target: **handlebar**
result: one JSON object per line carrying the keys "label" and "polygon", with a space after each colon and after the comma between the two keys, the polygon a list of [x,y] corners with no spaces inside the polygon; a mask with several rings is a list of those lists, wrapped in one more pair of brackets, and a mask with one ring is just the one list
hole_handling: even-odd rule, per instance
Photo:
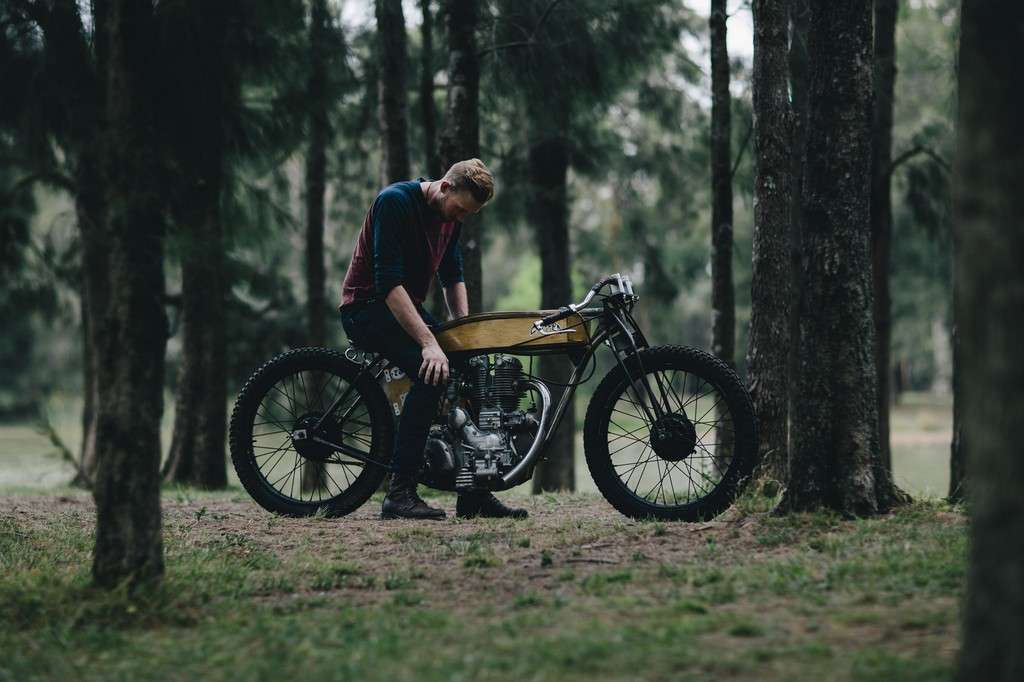
{"label": "handlebar", "polygon": [[541,319],[534,323],[534,327],[540,327],[547,326],[567,317],[574,312],[570,307],[565,306],[560,308],[558,311]]}
{"label": "handlebar", "polygon": [[581,302],[562,307],[556,312],[534,322],[533,327],[543,333],[542,327],[550,325],[572,314],[585,307],[602,288],[610,284],[616,285],[617,291],[633,297],[633,289],[632,284],[628,276],[624,276],[619,273],[615,273],[597,282],[588,292]]}

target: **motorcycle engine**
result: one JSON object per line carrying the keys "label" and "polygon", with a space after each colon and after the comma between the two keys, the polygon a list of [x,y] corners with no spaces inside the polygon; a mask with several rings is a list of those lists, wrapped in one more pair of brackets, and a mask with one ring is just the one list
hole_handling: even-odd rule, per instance
{"label": "motorcycle engine", "polygon": [[519,409],[519,404],[527,389],[522,380],[522,366],[518,358],[498,354],[493,357],[482,355],[469,360],[467,370],[460,380],[452,383],[457,394],[447,415],[447,428],[434,428],[428,441],[428,466],[432,469],[454,467],[454,485],[456,490],[493,489],[504,474],[515,466],[521,458],[516,438],[521,434],[529,440],[539,424],[533,412]]}

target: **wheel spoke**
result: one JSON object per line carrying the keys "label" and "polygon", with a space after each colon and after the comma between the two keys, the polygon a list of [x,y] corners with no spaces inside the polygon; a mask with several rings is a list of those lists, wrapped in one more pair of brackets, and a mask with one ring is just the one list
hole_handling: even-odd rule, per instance
{"label": "wheel spoke", "polygon": [[[378,437],[378,426],[364,397],[346,377],[320,369],[299,369],[278,377],[260,397],[250,431],[252,444],[251,459],[254,471],[276,495],[287,500],[317,505],[329,503],[377,469],[340,452],[331,453],[328,446],[309,442],[296,449],[290,434],[299,427],[300,419],[317,417],[324,414],[325,408],[344,395],[344,404],[339,404],[334,415],[323,423],[322,438],[339,443],[347,443],[371,458]],[[316,466],[316,481],[310,486],[304,479],[310,472],[308,466]],[[326,459],[320,460],[316,447]]]}
{"label": "wheel spoke", "polygon": [[660,508],[671,508],[695,503],[708,496],[719,486],[729,468],[730,453],[723,453],[723,440],[727,444],[734,442],[735,428],[722,389],[698,374],[676,367],[648,369],[647,381],[665,414],[680,414],[694,427],[694,451],[667,460],[657,454],[650,445],[652,426],[627,381],[622,383],[619,395],[611,406],[606,427],[607,454],[613,472],[625,489],[638,499]]}

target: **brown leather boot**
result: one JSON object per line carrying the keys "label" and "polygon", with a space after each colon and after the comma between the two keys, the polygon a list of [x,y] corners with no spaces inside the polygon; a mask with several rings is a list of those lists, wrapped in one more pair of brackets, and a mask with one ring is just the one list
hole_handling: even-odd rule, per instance
{"label": "brown leather boot", "polygon": [[480,492],[472,492],[459,494],[457,501],[456,516],[460,518],[484,517],[493,518],[511,518],[522,519],[528,516],[527,510],[519,508],[511,508],[505,505],[489,492],[484,491]]}
{"label": "brown leather boot", "polygon": [[428,506],[416,493],[417,482],[414,477],[395,473],[392,477],[389,490],[382,504],[381,519],[407,518],[412,519],[440,520],[446,517],[445,510]]}

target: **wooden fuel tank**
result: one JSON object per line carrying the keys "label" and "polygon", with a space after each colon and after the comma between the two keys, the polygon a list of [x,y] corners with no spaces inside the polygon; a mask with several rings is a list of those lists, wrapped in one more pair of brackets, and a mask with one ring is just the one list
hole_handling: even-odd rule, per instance
{"label": "wooden fuel tank", "polygon": [[528,354],[541,351],[556,352],[586,345],[590,340],[588,326],[579,314],[575,314],[544,328],[545,332],[560,332],[543,336],[532,326],[535,321],[556,311],[539,311],[487,312],[468,316],[447,322],[434,329],[434,334],[445,353],[491,352],[504,351],[514,354]]}

